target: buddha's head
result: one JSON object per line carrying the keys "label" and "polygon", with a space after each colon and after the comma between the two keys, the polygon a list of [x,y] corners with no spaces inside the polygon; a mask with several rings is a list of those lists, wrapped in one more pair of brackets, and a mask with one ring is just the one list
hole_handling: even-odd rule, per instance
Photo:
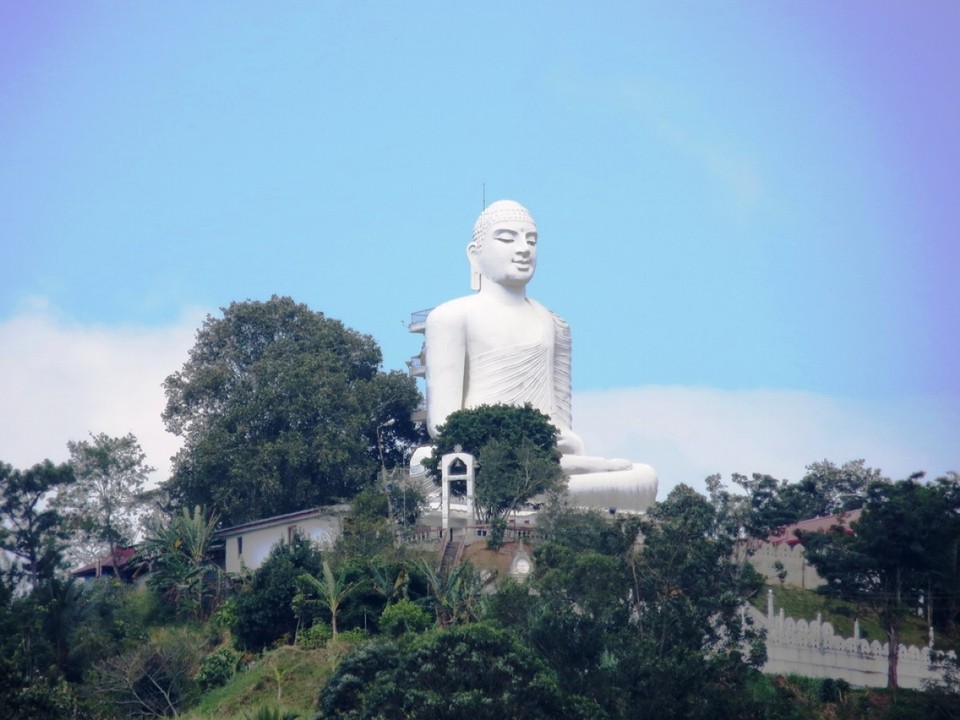
{"label": "buddha's head", "polygon": [[536,224],[527,209],[515,201],[502,200],[491,204],[483,211],[475,223],[471,242],[467,245],[467,253],[471,266],[471,288],[480,290],[480,278],[505,286],[522,287],[533,277],[536,266],[537,232]]}

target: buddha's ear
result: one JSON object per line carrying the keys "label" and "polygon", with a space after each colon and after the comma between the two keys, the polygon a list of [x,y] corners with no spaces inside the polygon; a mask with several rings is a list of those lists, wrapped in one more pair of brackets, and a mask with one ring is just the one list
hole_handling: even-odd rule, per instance
{"label": "buddha's ear", "polygon": [[479,291],[481,286],[481,275],[476,262],[477,257],[480,252],[480,246],[477,242],[472,242],[467,245],[466,252],[471,268],[471,275],[470,286],[472,290]]}

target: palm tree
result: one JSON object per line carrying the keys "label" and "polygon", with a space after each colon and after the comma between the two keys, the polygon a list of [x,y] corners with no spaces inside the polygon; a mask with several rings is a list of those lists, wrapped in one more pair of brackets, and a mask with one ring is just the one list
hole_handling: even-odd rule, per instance
{"label": "palm tree", "polygon": [[219,517],[215,513],[208,517],[200,506],[196,506],[192,512],[187,508],[183,508],[181,513],[172,515],[168,522],[155,528],[141,546],[138,556],[151,565],[150,585],[176,604],[179,612],[189,612],[199,620],[205,620],[213,610],[221,596],[223,588],[223,571],[213,560],[213,553],[220,547],[215,541],[215,532]]}
{"label": "palm tree", "polygon": [[[328,560],[324,559],[322,563],[323,573],[323,580],[319,580],[308,573],[304,573],[298,577],[299,589],[297,595],[301,599],[314,592],[326,603],[331,615],[331,623],[332,639],[336,639],[338,634],[337,619],[339,610],[343,602],[350,593],[359,583],[355,582],[346,583],[345,571],[341,571],[338,577],[335,577]],[[295,604],[299,600],[295,599]]]}

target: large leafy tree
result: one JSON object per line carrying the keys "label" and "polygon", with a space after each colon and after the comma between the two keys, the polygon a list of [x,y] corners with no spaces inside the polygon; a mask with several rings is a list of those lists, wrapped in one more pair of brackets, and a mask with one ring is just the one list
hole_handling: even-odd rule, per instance
{"label": "large leafy tree", "polygon": [[309,538],[297,533],[289,543],[281,542],[274,546],[264,562],[253,575],[251,580],[234,598],[232,631],[240,648],[257,652],[284,637],[292,642],[301,623],[312,624],[322,613],[322,603],[308,603],[309,598],[302,597],[294,604],[298,593],[297,578],[306,573],[318,578],[324,574],[323,556],[319,549]]}
{"label": "large leafy tree", "polygon": [[707,718],[752,716],[745,687],[764,657],[759,635],[743,624],[740,609],[745,598],[759,588],[763,581],[749,566],[734,558],[732,551],[737,535],[704,497],[681,485],[642,518],[607,518],[597,513],[552,508],[539,524],[548,539],[535,549],[535,570],[530,582],[533,591],[507,586],[503,599],[493,598],[490,606],[493,616],[516,632],[556,671],[565,690],[593,699],[609,717]]}
{"label": "large leafy tree", "polygon": [[219,512],[224,523],[230,525],[348,498],[375,478],[379,460],[376,432],[380,427],[386,464],[400,463],[407,444],[418,440],[418,429],[409,417],[420,400],[414,381],[401,372],[381,372],[381,351],[373,339],[288,298],[275,296],[268,301],[234,303],[224,309],[222,318],[207,317],[183,368],[165,379],[167,403],[163,416],[168,430],[184,438],[184,447],[175,458],[173,474],[168,486],[173,497],[188,505],[200,504]]}
{"label": "large leafy tree", "polygon": [[434,452],[425,464],[437,477],[440,457],[459,448],[478,457],[479,466],[476,476],[476,504],[483,520],[495,522],[508,512],[519,508],[530,498],[559,488],[564,476],[559,462],[561,454],[557,448],[557,431],[547,416],[529,404],[520,407],[500,404],[461,410],[451,414],[438,429]]}
{"label": "large leafy tree", "polygon": [[[732,480],[747,493],[744,527],[749,535],[762,538],[786,525],[810,518],[830,515],[862,507],[870,484],[883,478],[879,470],[867,467],[863,459],[847,462],[840,466],[826,460],[809,465],[803,478],[794,483],[776,479],[769,475],[754,473],[751,477],[735,474]],[[707,481],[716,483],[719,476],[713,476]]]}
{"label": "large leafy tree", "polygon": [[14,469],[10,464],[0,463],[0,550],[10,554],[12,561],[9,571],[16,582],[25,577],[33,589],[45,581],[51,579],[62,564],[65,532],[62,517],[48,502],[57,488],[73,481],[73,471],[68,464],[55,465],[48,460],[27,470]]}
{"label": "large leafy tree", "polygon": [[949,587],[955,582],[957,545],[960,540],[960,496],[955,475],[932,484],[920,483],[921,474],[899,482],[875,481],[869,486],[860,520],[853,524],[853,535],[839,527],[827,533],[813,533],[802,536],[806,557],[827,581],[824,591],[856,602],[866,610],[875,613],[887,631],[889,643],[888,668],[888,687],[898,686],[898,653],[901,625],[905,616],[915,609],[921,596],[929,597],[932,587]]}
{"label": "large leafy tree", "polygon": [[146,464],[146,456],[133,433],[122,437],[112,437],[100,432],[87,440],[68,443],[70,463],[77,481],[60,487],[54,503],[64,517],[71,534],[71,542],[67,553],[69,559],[75,562],[92,562],[108,553],[117,567],[117,549],[132,545],[136,539],[140,516],[145,512],[147,497],[144,490],[148,476],[154,469]]}
{"label": "large leafy tree", "polygon": [[480,623],[424,633],[405,642],[379,641],[361,646],[341,661],[320,694],[318,704],[322,718],[403,718],[411,720],[430,720],[463,716],[483,720],[521,715],[526,718],[604,718],[599,708],[588,700],[572,696],[558,681],[556,674],[511,633],[490,625]]}

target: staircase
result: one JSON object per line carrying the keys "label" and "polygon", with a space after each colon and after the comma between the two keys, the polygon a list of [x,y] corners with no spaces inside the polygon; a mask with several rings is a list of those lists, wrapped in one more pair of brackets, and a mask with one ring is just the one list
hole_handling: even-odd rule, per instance
{"label": "staircase", "polygon": [[439,574],[444,575],[456,564],[460,543],[451,542],[447,542],[443,548],[439,564]]}

